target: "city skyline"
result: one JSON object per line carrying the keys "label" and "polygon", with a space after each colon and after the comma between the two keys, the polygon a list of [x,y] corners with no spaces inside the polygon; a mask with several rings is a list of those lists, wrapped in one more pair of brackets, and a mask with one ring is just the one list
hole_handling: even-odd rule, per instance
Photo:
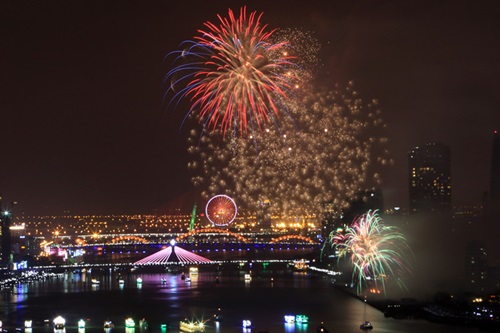
{"label": "city skyline", "polygon": [[178,49],[183,40],[192,38],[205,22],[245,5],[251,10],[263,11],[262,21],[272,28],[300,28],[313,32],[321,45],[319,61],[324,75],[332,82],[344,84],[352,80],[362,99],[379,99],[383,119],[387,125],[388,148],[395,163],[380,170],[385,207],[409,205],[407,155],[412,148],[439,141],[451,148],[452,203],[480,203],[484,192],[490,189],[493,131],[500,128],[498,65],[500,26],[496,21],[495,1],[456,1],[360,2],[336,1],[330,4],[290,2],[284,8],[281,3],[227,1],[214,3],[196,2],[188,4],[161,2],[139,4],[115,2],[61,2],[41,3],[29,2],[2,4],[3,38],[0,60],[3,74],[0,78],[0,106],[2,110],[3,155],[0,165],[0,189],[4,202],[19,201],[16,212],[39,213],[117,213],[152,212],[173,203],[192,207],[194,192],[187,166],[187,128],[181,125],[184,110],[168,111],[161,99],[165,89],[162,80],[173,65],[163,59],[168,53]]}

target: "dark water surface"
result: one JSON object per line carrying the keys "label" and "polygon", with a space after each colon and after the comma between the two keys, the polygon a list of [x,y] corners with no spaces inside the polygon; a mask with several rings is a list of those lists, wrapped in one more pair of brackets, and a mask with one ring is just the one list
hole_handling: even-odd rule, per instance
{"label": "dark water surface", "polygon": [[[201,272],[197,275],[192,275],[189,283],[182,279],[180,274],[124,274],[125,284],[120,287],[115,272],[91,276],[100,279],[100,285],[94,287],[90,282],[90,275],[69,273],[62,275],[57,279],[17,286],[11,291],[1,293],[0,319],[3,323],[4,328],[12,332],[22,327],[25,319],[33,320],[32,333],[53,333],[52,326],[43,324],[45,319],[51,320],[60,314],[67,320],[66,333],[103,333],[102,323],[106,320],[112,320],[115,326],[110,333],[145,333],[140,328],[124,329],[124,318],[131,317],[138,323],[141,318],[146,318],[149,323],[149,332],[161,332],[160,324],[166,322],[170,325],[166,332],[179,332],[179,321],[184,318],[205,320],[210,319],[219,307],[225,319],[219,325],[211,320],[207,322],[206,333],[256,333],[260,332],[315,333],[318,326],[322,321],[331,333],[361,333],[359,326],[365,316],[374,326],[373,333],[414,333],[479,332],[474,328],[436,324],[421,320],[399,320],[384,317],[384,314],[342,291],[329,286],[327,277],[310,273],[283,271],[254,272],[251,281],[245,281],[243,271]],[[306,314],[309,318],[309,325],[285,325],[283,318],[286,314]],[[77,320],[86,319],[87,328],[79,332],[76,326]],[[250,319],[254,326],[249,330],[244,330],[241,324],[243,319]],[[136,279],[140,276],[143,280],[142,284],[137,284]],[[215,277],[219,276],[220,283],[215,283]]]}

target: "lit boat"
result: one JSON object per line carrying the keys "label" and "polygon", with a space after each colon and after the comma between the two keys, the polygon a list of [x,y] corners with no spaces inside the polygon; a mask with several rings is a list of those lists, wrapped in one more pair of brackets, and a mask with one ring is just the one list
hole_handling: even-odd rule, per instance
{"label": "lit boat", "polygon": [[79,329],[84,328],[85,328],[85,321],[82,319],[81,318],[78,322],[78,324],[77,324]]}
{"label": "lit boat", "polygon": [[191,280],[188,276],[187,278],[186,276],[185,281],[187,283],[191,282]]}
{"label": "lit boat", "polygon": [[294,324],[295,322],[295,316],[291,315],[285,315],[284,318],[285,323],[290,324]]}
{"label": "lit boat", "polygon": [[250,281],[251,279],[251,274],[248,274],[248,273],[244,275],[245,282],[246,281]]}
{"label": "lit boat", "polygon": [[131,328],[135,327],[135,321],[131,318],[127,318],[125,321],[125,327],[127,328]]}
{"label": "lit boat", "polygon": [[360,326],[360,329],[368,330],[373,329],[373,328],[372,324],[368,321],[364,321]]}
{"label": "lit boat", "polygon": [[223,321],[223,317],[220,313],[221,309],[219,307],[217,311],[213,316],[214,317],[214,321],[219,322]]}
{"label": "lit boat", "polygon": [[121,277],[118,281],[119,284],[122,285],[125,283],[124,279],[122,278]]}
{"label": "lit boat", "polygon": [[32,320],[25,320],[24,325],[25,328],[32,328]]}
{"label": "lit boat", "polygon": [[250,320],[243,320],[242,324],[243,328],[251,328],[252,324]]}
{"label": "lit boat", "polygon": [[189,270],[190,275],[197,274],[198,274],[198,267],[190,267]]}
{"label": "lit boat", "polygon": [[184,332],[192,333],[197,332],[204,332],[205,330],[205,326],[203,322],[202,321],[190,322],[186,320],[180,322],[180,330]]}
{"label": "lit boat", "polygon": [[307,324],[309,319],[308,316],[304,315],[301,315],[299,314],[295,316],[295,322],[298,324]]}
{"label": "lit boat", "polygon": [[136,279],[136,283],[138,284],[142,284],[143,281],[141,277],[139,277]]}
{"label": "lit boat", "polygon": [[317,327],[317,333],[329,333],[328,328],[327,330],[322,322],[320,325],[320,326]]}
{"label": "lit boat", "polygon": [[94,285],[99,285],[100,283],[100,281],[94,278],[92,280],[91,278],[91,283]]}
{"label": "lit boat", "polygon": [[144,319],[146,318],[142,318],[139,323],[140,328],[146,330],[148,329],[148,322]]}
{"label": "lit boat", "polygon": [[105,330],[108,330],[114,327],[114,324],[110,321],[105,321],[103,326]]}
{"label": "lit boat", "polygon": [[294,270],[301,271],[307,271],[309,267],[309,261],[304,259],[300,259],[302,260],[298,260],[294,261],[293,266]]}
{"label": "lit boat", "polygon": [[65,326],[65,320],[63,317],[59,316],[53,320],[54,326],[54,331],[56,332],[64,330]]}

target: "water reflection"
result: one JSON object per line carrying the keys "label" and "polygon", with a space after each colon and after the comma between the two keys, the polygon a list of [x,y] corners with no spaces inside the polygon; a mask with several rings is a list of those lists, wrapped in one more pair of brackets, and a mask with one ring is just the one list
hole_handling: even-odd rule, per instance
{"label": "water reflection", "polygon": [[290,323],[286,323],[284,324],[285,330],[285,332],[290,333],[296,332],[295,331],[295,324]]}
{"label": "water reflection", "polygon": [[[262,331],[277,333],[315,333],[320,322],[325,320],[325,325],[330,331],[347,333],[360,332],[359,325],[364,317],[364,303],[339,290],[328,286],[329,279],[302,273],[294,274],[290,271],[278,271],[262,272],[255,270],[248,288],[244,281],[244,271],[201,272],[191,276],[191,285],[182,280],[180,274],[142,274],[143,281],[141,290],[136,284],[137,274],[124,275],[125,284],[121,286],[116,278],[105,271],[101,277],[96,271],[93,276],[102,280],[99,291],[90,282],[90,275],[69,273],[68,277],[16,286],[8,292],[0,294],[0,316],[5,328],[12,332],[15,327],[23,327],[24,320],[33,319],[34,333],[53,333],[51,325],[41,326],[44,318],[52,318],[60,313],[75,326],[68,326],[68,333],[75,332],[77,320],[83,317],[90,326],[78,329],[78,333],[103,333],[103,322],[109,318],[120,325],[108,333],[127,333],[123,323],[125,316],[136,318],[146,317],[150,326],[147,330],[136,330],[140,333],[151,332],[156,333],[179,332],[179,321],[187,316],[201,318],[211,316],[218,307],[224,308],[224,321],[220,323],[211,321],[207,325],[207,333],[256,333]],[[424,321],[410,321],[385,318],[382,312],[367,305],[365,318],[372,322],[377,332],[390,333],[435,333],[452,332],[450,326],[430,324]],[[285,313],[296,314],[303,313],[309,317],[309,325],[283,325],[283,317]],[[251,318],[254,325],[250,330],[242,328],[242,319]],[[469,328],[460,327],[456,332],[472,332]],[[214,284],[215,276],[220,276],[221,284]],[[168,327],[161,327],[160,323],[169,323]],[[275,283],[269,283],[272,275]]]}
{"label": "water reflection", "polygon": [[18,303],[23,302],[26,298],[29,291],[29,285],[27,284],[19,284],[15,286],[13,286],[12,301]]}

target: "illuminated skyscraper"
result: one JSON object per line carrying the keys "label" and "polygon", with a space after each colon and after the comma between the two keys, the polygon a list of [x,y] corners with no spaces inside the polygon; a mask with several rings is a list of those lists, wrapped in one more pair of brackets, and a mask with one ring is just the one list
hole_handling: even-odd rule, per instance
{"label": "illuminated skyscraper", "polygon": [[488,258],[487,251],[485,246],[482,242],[476,241],[469,241],[466,246],[466,252],[465,275],[468,286],[473,288],[473,290],[478,291],[482,291],[485,286],[488,275]]}
{"label": "illuminated skyscraper", "polygon": [[1,228],[0,226],[1,232],[1,263],[4,267],[9,265],[11,257],[11,235],[10,228],[11,222],[10,211],[2,211],[0,216]]}
{"label": "illuminated skyscraper", "polygon": [[429,143],[424,146],[414,148],[409,154],[409,185],[410,213],[429,212],[449,212],[451,209],[451,156],[449,147],[439,143]]}
{"label": "illuminated skyscraper", "polygon": [[500,134],[498,131],[494,131],[493,141],[492,158],[491,174],[490,195],[491,200],[500,200]]}

